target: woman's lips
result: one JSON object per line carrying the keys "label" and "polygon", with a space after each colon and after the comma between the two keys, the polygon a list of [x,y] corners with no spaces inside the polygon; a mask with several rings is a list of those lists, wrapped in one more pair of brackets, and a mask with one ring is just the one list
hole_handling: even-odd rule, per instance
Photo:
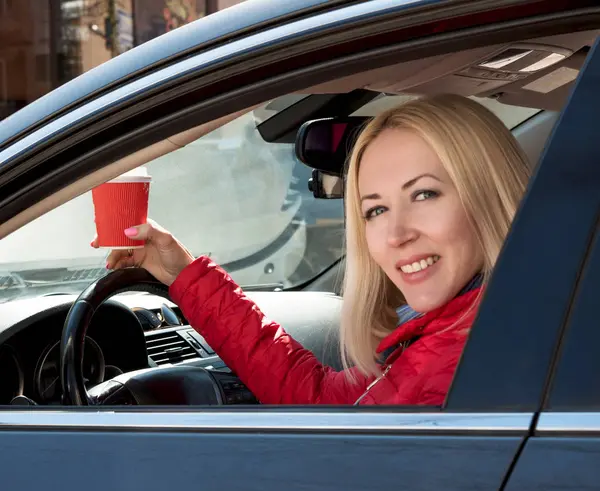
{"label": "woman's lips", "polygon": [[426,269],[436,263],[440,258],[440,256],[436,254],[422,254],[424,255],[413,256],[405,260],[398,261],[396,264],[396,268],[402,270],[402,272],[409,274],[418,272]]}

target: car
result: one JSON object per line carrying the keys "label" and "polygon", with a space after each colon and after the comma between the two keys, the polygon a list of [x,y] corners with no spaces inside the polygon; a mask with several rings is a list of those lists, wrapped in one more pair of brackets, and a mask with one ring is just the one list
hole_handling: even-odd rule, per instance
{"label": "car", "polygon": [[[0,263],[6,273],[0,279],[0,448],[0,482],[4,488],[120,489],[304,489],[327,490],[399,487],[413,490],[448,489],[594,489],[600,481],[600,330],[596,329],[596,304],[600,270],[598,228],[600,169],[595,121],[600,107],[600,6],[590,1],[521,0],[489,1],[367,0],[362,2],[313,0],[249,0],[149,41],[86,73],[0,122]],[[324,169],[311,168],[296,150],[303,125],[328,118],[371,117],[407,98],[448,91],[472,97],[491,108],[521,142],[534,172],[502,250],[443,406],[272,406],[260,404],[168,297],[168,291],[140,269],[106,272],[89,246],[94,231],[89,192],[96,186],[136,167],[146,166],[153,176],[150,214],[186,242],[223,263],[261,309],[328,365],[341,367],[336,345],[342,294],[338,281],[344,266],[342,201],[315,198]],[[135,396],[124,389],[128,380],[138,380],[146,388]]]}

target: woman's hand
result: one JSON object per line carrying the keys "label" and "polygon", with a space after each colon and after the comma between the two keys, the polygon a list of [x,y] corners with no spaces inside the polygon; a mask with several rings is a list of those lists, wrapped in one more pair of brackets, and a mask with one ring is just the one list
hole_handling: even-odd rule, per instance
{"label": "woman's hand", "polygon": [[[152,274],[156,279],[169,286],[173,283],[180,272],[194,260],[192,254],[170,233],[151,220],[147,223],[123,231],[128,238],[145,241],[144,247],[130,250],[114,250],[108,255],[106,269],[120,269],[130,267],[142,267]],[[90,243],[93,248],[98,248],[97,237]]]}

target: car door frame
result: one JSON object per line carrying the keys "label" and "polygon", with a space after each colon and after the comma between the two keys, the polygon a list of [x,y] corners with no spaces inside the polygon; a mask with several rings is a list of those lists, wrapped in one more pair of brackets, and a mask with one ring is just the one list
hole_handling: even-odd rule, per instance
{"label": "car door frame", "polygon": [[[401,464],[403,481],[412,489],[430,489],[452,480],[451,489],[461,489],[476,482],[480,487],[500,487],[531,430],[557,346],[557,333],[564,325],[564,315],[553,315],[568,310],[580,269],[579,255],[554,272],[565,280],[553,295],[553,311],[547,315],[554,330],[526,330],[528,319],[518,316],[533,303],[536,309],[545,307],[547,287],[529,291],[528,302],[523,302],[523,289],[540,284],[535,274],[516,289],[514,267],[529,263],[540,274],[547,270],[547,264],[535,258],[535,252],[525,246],[545,225],[549,209],[542,217],[534,213],[536,204],[547,198],[547,182],[556,178],[557,169],[548,163],[552,151],[546,151],[515,220],[515,224],[498,261],[498,270],[490,283],[444,409],[432,408],[303,408],[180,409],[165,411],[125,410],[111,408],[105,412],[87,409],[30,411],[2,409],[0,438],[9,449],[28,444],[51,448],[56,455],[68,455],[68,464],[93,473],[95,467],[72,452],[98,447],[104,457],[118,440],[136,471],[141,473],[149,460],[167,456],[163,463],[174,469],[178,464],[167,451],[186,443],[202,454],[202,444],[218,450],[204,456],[203,473],[214,472],[206,484],[230,487],[249,484],[253,465],[260,465],[252,453],[261,450],[270,456],[272,465],[285,469],[299,447],[299,466],[291,470],[299,487],[313,484],[315,489],[335,489],[340,483],[328,480],[327,473],[335,470],[345,483],[383,485],[397,483],[397,468]],[[92,129],[82,127],[59,143],[49,141],[44,155],[14,152],[13,168],[0,175],[3,190],[12,183],[14,196],[28,198],[20,204],[30,205],[59,188],[57,177],[72,182],[116,157],[99,144],[91,145]],[[197,111],[206,119],[257,101],[266,94],[264,84],[256,83],[245,93],[229,98],[227,105],[222,94],[179,112],[176,116]],[[499,339],[503,341],[508,326],[515,344],[512,354],[517,360],[531,353],[536,370],[530,374],[522,364],[507,368],[505,358],[494,353]],[[561,256],[566,249],[578,252],[579,243],[547,246],[544,258]],[[358,458],[383,473],[366,479],[362,469],[347,463]],[[426,476],[429,460],[438,448],[453,449],[438,455],[445,463]],[[15,450],[2,464],[15,480],[19,452]],[[92,147],[79,159],[69,158],[60,165],[52,159],[68,156],[78,145]],[[239,473],[228,473],[224,463],[231,463],[231,450],[222,445],[225,440],[235,450]],[[36,179],[20,188],[17,169],[25,175],[38,170]],[[149,471],[146,486],[157,490],[161,478]],[[262,469],[261,489],[278,486]],[[329,62],[313,81],[324,80],[336,65]],[[10,218],[19,210],[4,202],[1,212]],[[391,59],[389,46],[379,52],[379,64]],[[423,53],[415,39],[410,39],[411,56]],[[40,194],[35,192],[44,177],[53,183]],[[152,122],[156,124],[175,119],[175,111]],[[98,109],[98,99],[83,107],[91,114]],[[408,456],[418,447],[422,450],[399,464],[397,454]],[[280,75],[277,81],[269,81],[281,92],[285,86]],[[150,107],[148,100],[143,104],[131,105],[123,111]],[[153,444],[152,450],[140,446],[139,436]],[[506,23],[504,32],[517,32],[513,21]],[[532,354],[529,348],[541,340],[543,348]],[[437,42],[448,41],[449,33],[436,34]],[[124,463],[111,461],[114,467],[125,472]],[[189,126],[192,119],[184,119],[177,124]],[[40,457],[57,464],[52,455],[48,455]],[[372,453],[357,450],[367,444]],[[477,28],[474,34],[485,35],[485,29]],[[578,238],[585,236],[583,222]],[[306,474],[307,469],[314,469],[315,475]],[[116,476],[111,476],[113,486],[117,483]],[[89,165],[95,156],[99,163]],[[36,165],[25,165],[38,158]],[[187,465],[194,465],[188,454]],[[473,34],[468,42],[477,42]],[[482,461],[482,453],[491,459]],[[65,132],[73,129],[62,125]]]}

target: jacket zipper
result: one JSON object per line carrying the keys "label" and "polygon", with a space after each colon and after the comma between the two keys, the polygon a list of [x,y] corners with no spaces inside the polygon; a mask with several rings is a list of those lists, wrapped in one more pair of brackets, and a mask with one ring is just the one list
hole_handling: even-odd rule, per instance
{"label": "jacket zipper", "polygon": [[364,398],[377,383],[385,377],[391,368],[392,364],[388,364],[385,368],[380,376],[375,379],[372,383],[368,385],[364,393],[355,401],[353,405],[359,405],[360,401]]}
{"label": "jacket zipper", "polygon": [[[371,390],[375,386],[384,378],[392,367],[392,362],[391,364],[386,365],[380,376],[379,376],[372,382],[367,387],[365,391],[354,403],[353,405],[358,405]],[[398,357],[393,361],[395,361],[401,356],[408,345],[411,341],[406,341],[401,345],[402,349]]]}

